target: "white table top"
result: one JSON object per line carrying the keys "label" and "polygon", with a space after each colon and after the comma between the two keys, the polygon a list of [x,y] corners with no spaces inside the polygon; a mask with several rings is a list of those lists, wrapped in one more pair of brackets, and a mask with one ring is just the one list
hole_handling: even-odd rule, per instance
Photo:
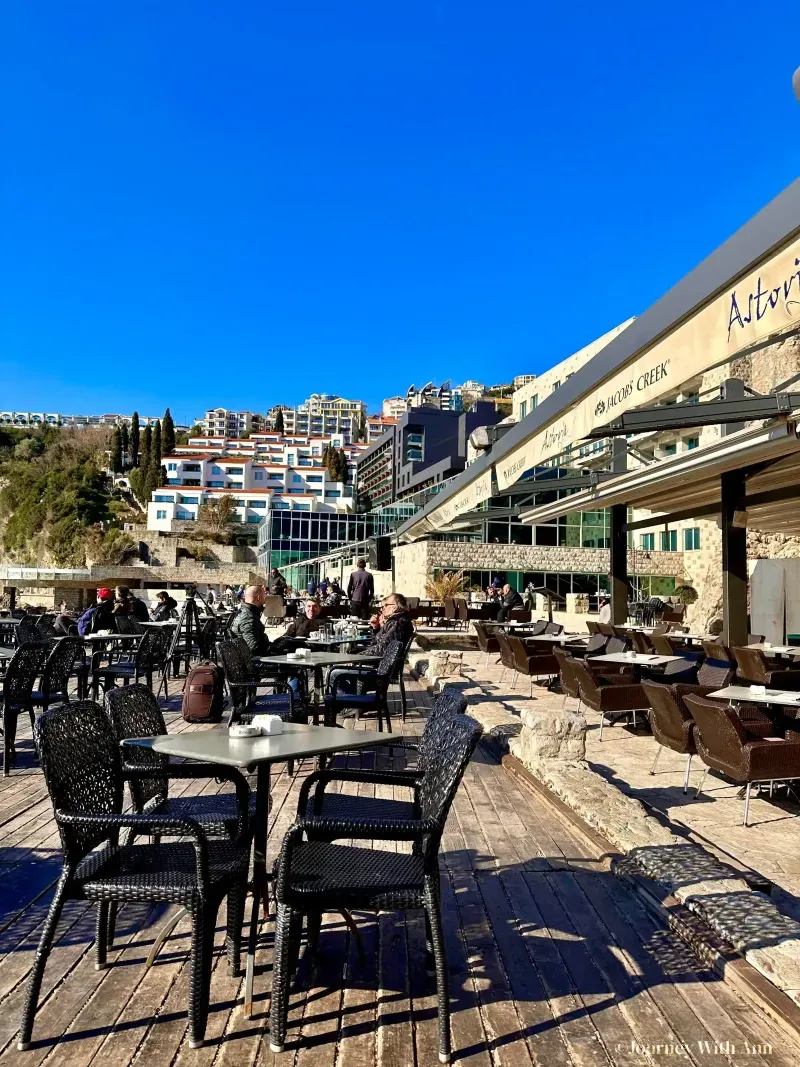
{"label": "white table top", "polygon": [[366,664],[378,662],[382,657],[378,655],[350,654],[327,652],[308,652],[301,657],[288,658],[287,655],[263,656],[254,657],[259,663],[289,667],[299,667],[312,668],[322,666],[362,663]]}
{"label": "white table top", "polygon": [[159,628],[175,628],[178,624],[179,620],[175,619],[176,620],[156,621],[143,621],[139,624],[144,627]]}
{"label": "white table top", "polygon": [[141,634],[126,634],[116,633],[106,634],[94,633],[83,636],[82,641],[92,643],[99,643],[111,641],[121,641],[125,642],[140,641],[143,635]]}
{"label": "white table top", "polygon": [[658,666],[681,660],[685,657],[654,654],[642,654],[638,653],[633,656],[623,653],[613,653],[596,656],[592,655],[588,658],[591,663],[603,663],[626,664],[642,666]]}
{"label": "white table top", "polygon": [[711,699],[724,699],[734,702],[743,702],[767,704],[780,704],[788,706],[800,706],[800,692],[767,689],[765,693],[756,693],[748,686],[734,686],[725,687],[707,695]]}
{"label": "white table top", "polygon": [[282,734],[247,738],[231,738],[225,726],[203,731],[187,732],[126,740],[121,744],[141,746],[166,755],[250,769],[260,764],[280,762],[401,741],[403,735],[366,730],[346,730],[338,728],[290,723],[284,723]]}
{"label": "white table top", "polygon": [[579,635],[571,634],[562,634],[558,635],[546,634],[532,635],[523,639],[530,642],[540,642],[553,644],[578,643],[586,640]]}
{"label": "white table top", "polygon": [[776,654],[796,656],[800,656],[800,647],[796,646],[779,645],[760,643],[755,643],[745,646],[760,651],[767,655],[772,654]]}
{"label": "white table top", "polygon": [[0,646],[0,659],[5,660],[10,660],[13,656],[15,650]]}

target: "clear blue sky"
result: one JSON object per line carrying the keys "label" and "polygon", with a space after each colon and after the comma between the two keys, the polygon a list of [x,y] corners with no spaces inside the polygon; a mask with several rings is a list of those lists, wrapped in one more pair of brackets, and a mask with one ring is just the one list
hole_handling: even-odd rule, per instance
{"label": "clear blue sky", "polygon": [[121,4],[100,0],[8,0],[0,44],[2,236],[0,242],[0,406],[40,410],[172,412],[188,420],[213,402],[262,410],[274,402],[298,403],[314,388],[365,398],[372,408],[413,381],[474,378],[490,382],[545,368],[651,302],[800,173],[800,108],[790,92],[791,73],[800,62],[800,3],[755,7],[740,0],[545,4],[537,0],[293,0],[289,3],[181,0]]}

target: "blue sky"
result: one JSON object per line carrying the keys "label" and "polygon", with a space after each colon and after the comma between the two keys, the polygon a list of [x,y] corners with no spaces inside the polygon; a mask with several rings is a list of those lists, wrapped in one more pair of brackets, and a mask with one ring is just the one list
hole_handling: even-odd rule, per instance
{"label": "blue sky", "polygon": [[168,403],[178,418],[190,419],[212,403],[261,410],[276,402],[297,403],[314,388],[365,398],[376,409],[382,398],[429,379],[498,381],[550,365],[653,301],[800,173],[800,108],[790,92],[791,73],[800,62],[800,4],[758,9],[739,0],[546,4],[533,0],[403,0],[294,0],[290,3],[181,0],[127,4],[11,0],[4,8],[0,60],[3,228],[0,250],[0,406],[64,412],[138,410],[157,415]]}

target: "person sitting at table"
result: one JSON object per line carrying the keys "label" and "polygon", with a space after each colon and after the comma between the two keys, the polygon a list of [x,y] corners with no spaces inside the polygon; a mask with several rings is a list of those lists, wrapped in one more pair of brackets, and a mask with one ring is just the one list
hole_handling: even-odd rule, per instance
{"label": "person sitting at table", "polygon": [[387,645],[393,641],[399,641],[404,647],[414,634],[414,629],[405,595],[396,593],[388,596],[382,602],[380,612],[369,621],[375,634],[362,650],[363,654],[382,655]]}
{"label": "person sitting at table", "polygon": [[502,605],[497,616],[497,622],[503,622],[507,621],[512,610],[524,607],[524,603],[521,595],[508,584],[502,587],[503,600],[502,598]]}
{"label": "person sitting at table", "polygon": [[240,606],[230,626],[231,636],[243,638],[252,655],[270,655],[272,644],[267,636],[262,618],[264,603],[265,591],[263,585],[251,585],[244,589]]}
{"label": "person sitting at table", "polygon": [[78,620],[77,627],[80,636],[85,636],[104,630],[115,631],[113,591],[109,588],[103,587],[97,589],[96,597],[97,603],[87,608]]}
{"label": "person sitting at table", "polygon": [[321,616],[321,606],[317,598],[308,598],[305,603],[304,614],[298,616],[288,625],[284,634],[277,638],[272,647],[277,652],[289,651],[288,646],[294,647],[295,639],[307,638],[310,634],[320,629],[325,625],[325,620]]}
{"label": "person sitting at table", "polygon": [[59,607],[59,612],[56,616],[53,622],[53,628],[56,634],[60,636],[78,636],[77,620],[67,607],[66,602],[62,600]]}
{"label": "person sitting at table", "polygon": [[149,613],[146,604],[141,600],[133,595],[130,589],[125,586],[116,586],[115,593],[114,614],[126,617],[133,617],[142,622],[149,622]]}
{"label": "person sitting at table", "polygon": [[156,622],[164,622],[174,617],[177,610],[177,602],[165,591],[161,591],[156,595],[157,603],[152,612],[152,619]]}

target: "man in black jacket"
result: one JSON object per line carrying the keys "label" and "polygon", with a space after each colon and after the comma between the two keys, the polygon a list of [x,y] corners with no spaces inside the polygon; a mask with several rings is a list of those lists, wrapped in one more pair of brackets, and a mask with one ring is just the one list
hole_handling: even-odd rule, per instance
{"label": "man in black jacket", "polygon": [[271,644],[266,634],[264,625],[261,618],[264,605],[264,586],[252,586],[247,587],[244,591],[241,604],[230,628],[231,635],[235,637],[241,637],[245,642],[253,655],[269,655]]}
{"label": "man in black jacket", "polygon": [[372,639],[363,649],[364,654],[382,655],[389,643],[393,641],[399,641],[404,647],[414,634],[413,623],[410,616],[406,599],[402,594],[392,594],[383,600],[381,610],[377,618],[379,626]]}
{"label": "man in black jacket", "polygon": [[374,583],[372,574],[366,570],[366,563],[365,559],[358,559],[357,564],[357,569],[351,573],[348,584],[347,593],[350,603],[351,613],[363,619],[369,618],[369,606],[374,595]]}
{"label": "man in black jacket", "polygon": [[503,598],[502,605],[498,613],[497,618],[498,623],[507,621],[512,610],[524,607],[522,596],[507,583],[502,589]]}

